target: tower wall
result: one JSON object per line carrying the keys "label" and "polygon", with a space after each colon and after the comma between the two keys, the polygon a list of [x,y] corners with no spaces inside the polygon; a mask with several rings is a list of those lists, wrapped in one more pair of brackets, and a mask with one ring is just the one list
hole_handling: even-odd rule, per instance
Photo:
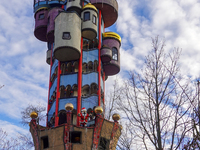
{"label": "tower wall", "polygon": [[60,61],[70,61],[79,59],[80,55],[81,48],[81,18],[75,13],[65,13],[63,12],[58,15],[55,20],[55,43],[54,54],[55,58],[59,60]]}
{"label": "tower wall", "polygon": [[[35,24],[35,29],[34,33],[36,38],[47,43],[48,50],[46,60],[50,67],[48,100],[47,113],[47,123],[45,128],[38,125],[32,119],[32,124],[30,128],[35,144],[35,149],[40,150],[38,149],[76,150],[84,148],[88,150],[105,149],[114,150],[121,132],[122,127],[119,125],[117,121],[113,122],[106,120],[103,113],[96,113],[95,110],[98,106],[105,108],[105,102],[104,98],[105,90],[105,81],[109,75],[116,75],[120,70],[120,49],[121,41],[119,41],[119,35],[112,33],[108,33],[104,34],[105,27],[109,27],[116,22],[118,14],[118,6],[116,0],[98,0],[92,1],[87,0],[83,1],[79,0],[34,0]],[[81,108],[84,108],[90,116],[87,119],[86,127],[82,122],[81,113]],[[65,105],[70,103],[73,107],[72,110],[66,110]]]}

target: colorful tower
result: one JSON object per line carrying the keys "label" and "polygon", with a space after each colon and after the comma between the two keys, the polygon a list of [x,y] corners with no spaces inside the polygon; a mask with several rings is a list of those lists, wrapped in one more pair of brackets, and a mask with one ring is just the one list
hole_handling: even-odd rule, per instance
{"label": "colorful tower", "polygon": [[47,123],[45,127],[37,125],[35,119],[36,114],[31,115],[32,119],[30,126],[30,130],[32,134],[36,150],[44,149],[69,150],[86,150],[109,149],[114,150],[121,132],[121,126],[117,123],[120,117],[117,113],[113,115],[114,123],[104,119],[103,109],[105,108],[104,96],[105,90],[105,81],[109,76],[117,74],[120,70],[120,52],[121,38],[117,33],[111,32],[104,32],[105,28],[109,27],[116,22],[118,15],[118,5],[116,0],[34,0],[35,26],[34,35],[39,40],[47,43],[47,54],[46,61],[50,66],[49,88],[47,112]]}

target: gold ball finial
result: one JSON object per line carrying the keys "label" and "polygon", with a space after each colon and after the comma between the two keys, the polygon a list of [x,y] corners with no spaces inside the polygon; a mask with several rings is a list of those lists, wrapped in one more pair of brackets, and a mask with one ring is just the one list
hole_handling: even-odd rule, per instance
{"label": "gold ball finial", "polygon": [[31,112],[30,116],[33,120],[34,119],[38,117],[38,113],[34,111],[32,112]]}
{"label": "gold ball finial", "polygon": [[68,111],[72,111],[74,107],[72,103],[68,103],[65,105],[65,109]]}
{"label": "gold ball finial", "polygon": [[114,121],[118,121],[120,119],[120,115],[116,113],[112,115],[112,117]]}
{"label": "gold ball finial", "polygon": [[102,114],[103,112],[103,108],[100,106],[96,106],[95,110],[94,110],[96,114]]}

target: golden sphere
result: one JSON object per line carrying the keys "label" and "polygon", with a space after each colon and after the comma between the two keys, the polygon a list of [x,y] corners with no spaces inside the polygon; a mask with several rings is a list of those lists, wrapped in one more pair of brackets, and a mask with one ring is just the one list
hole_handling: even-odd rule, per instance
{"label": "golden sphere", "polygon": [[94,110],[96,114],[102,114],[103,112],[103,108],[100,106],[96,106],[95,110]]}
{"label": "golden sphere", "polygon": [[32,112],[31,112],[30,116],[33,120],[34,119],[38,117],[38,113],[34,111]]}
{"label": "golden sphere", "polygon": [[118,121],[120,119],[120,115],[116,113],[112,115],[112,117],[114,121]]}
{"label": "golden sphere", "polygon": [[74,107],[72,103],[68,103],[65,105],[65,109],[68,111],[72,111]]}

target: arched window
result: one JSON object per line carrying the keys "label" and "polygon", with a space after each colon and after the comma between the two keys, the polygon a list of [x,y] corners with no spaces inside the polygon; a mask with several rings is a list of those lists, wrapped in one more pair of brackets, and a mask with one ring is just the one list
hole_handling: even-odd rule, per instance
{"label": "arched window", "polygon": [[61,65],[61,74],[65,74],[66,70],[66,65],[67,64],[63,63]]}
{"label": "arched window", "polygon": [[86,96],[84,97],[89,96],[89,85],[84,85],[82,88],[82,96]]}
{"label": "arched window", "polygon": [[97,38],[94,39],[89,41],[89,49],[99,48],[98,47],[98,42]]}
{"label": "arched window", "polygon": [[69,85],[67,85],[65,90],[66,96],[66,97],[70,97],[71,95],[71,86]]}
{"label": "arched window", "polygon": [[84,39],[83,37],[83,49],[88,50],[89,48],[89,40],[88,39]]}
{"label": "arched window", "polygon": [[71,73],[72,71],[72,63],[70,61],[68,64],[67,62],[67,67],[66,71],[67,73]]}
{"label": "arched window", "polygon": [[112,59],[117,61],[118,59],[118,51],[116,47],[113,47],[112,50]]}
{"label": "arched window", "polygon": [[66,123],[67,123],[67,119],[66,112],[65,110],[60,110],[58,114],[59,116],[59,123],[58,124],[60,125]]}
{"label": "arched window", "polygon": [[87,73],[87,63],[83,63],[82,71],[83,73]]}
{"label": "arched window", "polygon": [[75,74],[77,71],[78,73],[78,62],[76,60],[73,64]]}
{"label": "arched window", "polygon": [[78,91],[77,93],[78,87],[76,83],[75,86],[74,84],[72,88],[73,92],[73,95],[71,96],[78,96]]}
{"label": "arched window", "polygon": [[53,93],[53,98],[56,99],[56,88],[55,91]]}
{"label": "arched window", "polygon": [[60,98],[64,98],[65,96],[65,87],[62,85],[59,90],[60,90]]}
{"label": "arched window", "polygon": [[57,66],[54,71],[55,78],[57,76],[58,70],[58,66]]}
{"label": "arched window", "polygon": [[94,62],[90,61],[88,63],[88,71],[91,72],[93,71],[93,63]]}
{"label": "arched window", "polygon": [[90,20],[90,12],[84,12],[84,19],[82,20],[86,21]]}
{"label": "arched window", "polygon": [[49,127],[53,127],[55,123],[55,111],[50,119],[49,123]]}
{"label": "arched window", "polygon": [[90,87],[91,92],[91,96],[93,94],[97,94],[98,91],[98,87],[96,83],[92,83]]}
{"label": "arched window", "polygon": [[98,67],[98,61],[96,59],[94,62],[94,71],[96,71],[97,73]]}
{"label": "arched window", "polygon": [[52,95],[50,100],[53,101],[54,99]]}

